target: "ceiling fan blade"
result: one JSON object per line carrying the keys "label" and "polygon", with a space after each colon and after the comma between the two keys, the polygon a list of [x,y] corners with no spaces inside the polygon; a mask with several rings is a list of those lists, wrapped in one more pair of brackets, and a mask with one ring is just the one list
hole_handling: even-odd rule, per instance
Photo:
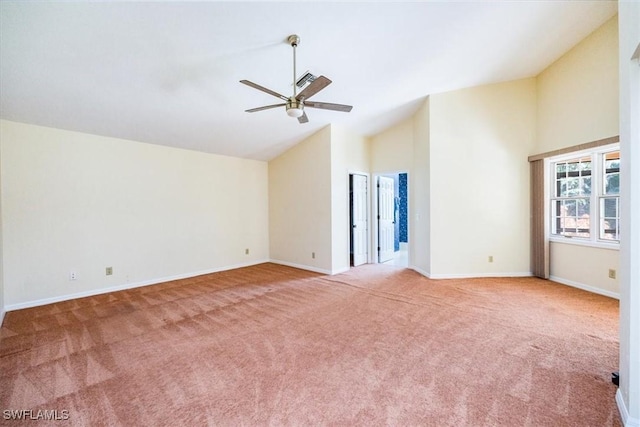
{"label": "ceiling fan blade", "polygon": [[274,108],[281,107],[286,105],[286,103],[280,103],[282,104],[277,104],[260,107],[255,108],[247,110],[244,111],[246,112],[251,112],[249,113],[260,111]]}
{"label": "ceiling fan blade", "polygon": [[305,100],[311,98],[315,94],[323,89],[327,86],[333,82],[331,80],[323,76],[319,76],[312,82],[301,92],[296,96],[296,100]]}
{"label": "ceiling fan blade", "polygon": [[300,124],[307,123],[309,121],[307,116],[305,111],[304,113],[303,111],[303,115],[299,117],[298,116],[298,120]]}
{"label": "ceiling fan blade", "polygon": [[309,107],[314,108],[330,110],[345,112],[350,112],[353,107],[349,105],[322,102],[306,101],[304,103],[305,107]]}
{"label": "ceiling fan blade", "polygon": [[279,98],[286,101],[288,100],[288,98],[276,92],[259,85],[250,81],[246,80],[242,80],[239,82],[249,86],[269,94]]}

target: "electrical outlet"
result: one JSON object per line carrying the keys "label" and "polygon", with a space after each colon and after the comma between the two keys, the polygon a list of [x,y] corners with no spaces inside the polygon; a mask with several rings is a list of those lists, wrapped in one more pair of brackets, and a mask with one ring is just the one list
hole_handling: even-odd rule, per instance
{"label": "electrical outlet", "polygon": [[314,258],[315,260],[315,252],[312,252],[311,256],[313,260]]}
{"label": "electrical outlet", "polygon": [[69,276],[69,280],[73,281],[76,280],[77,280],[77,272],[75,271],[70,271]]}
{"label": "electrical outlet", "polygon": [[493,263],[494,259],[494,257],[492,256],[488,256],[488,261],[489,263]]}
{"label": "electrical outlet", "polygon": [[105,271],[107,276],[112,275],[113,273],[113,267],[106,267],[106,270]]}
{"label": "electrical outlet", "polygon": [[612,279],[616,279],[616,270],[614,269],[609,269],[608,276],[608,277]]}
{"label": "electrical outlet", "polygon": [[250,251],[249,252],[249,248],[246,248],[245,250],[245,254],[248,255]]}

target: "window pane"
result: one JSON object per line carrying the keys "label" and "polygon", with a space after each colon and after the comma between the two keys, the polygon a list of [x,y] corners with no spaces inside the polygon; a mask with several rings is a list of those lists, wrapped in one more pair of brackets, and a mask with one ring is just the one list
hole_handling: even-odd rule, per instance
{"label": "window pane", "polygon": [[573,237],[590,237],[590,218],[589,214],[590,202],[588,198],[581,198],[568,200],[564,199],[556,200],[552,201],[553,216],[552,227],[552,234]]}
{"label": "window pane", "polygon": [[619,183],[620,161],[620,151],[605,153],[603,156],[604,163],[603,180],[602,186],[604,194],[608,195],[615,194],[619,194]]}
{"label": "window pane", "polygon": [[560,179],[557,181],[556,190],[556,196],[561,197],[566,197],[568,196],[566,179]]}
{"label": "window pane", "polygon": [[602,216],[609,218],[618,218],[618,213],[617,198],[602,198],[604,208]]}
{"label": "window pane", "polygon": [[605,240],[610,240],[619,241],[619,197],[600,198],[600,227],[599,238]]}
{"label": "window pane", "polygon": [[610,194],[619,194],[619,173],[610,173],[612,174],[607,174],[605,177],[605,194],[609,195]]}
{"label": "window pane", "polygon": [[605,163],[605,168],[607,171],[611,170],[615,171],[620,169],[620,161],[618,160],[607,160]]}
{"label": "window pane", "polygon": [[578,161],[573,161],[567,164],[567,170],[570,172],[577,172],[579,169],[579,165]]}
{"label": "window pane", "polygon": [[569,216],[571,217],[575,217],[577,212],[576,205],[576,201],[574,200],[566,200],[562,201],[562,207],[563,209],[561,213],[561,216],[565,217]]}
{"label": "window pane", "polygon": [[582,218],[586,217],[587,219],[587,225],[590,212],[590,200],[588,199],[577,199],[576,202],[578,210],[578,216]]}
{"label": "window pane", "polygon": [[591,193],[591,177],[585,177],[581,179],[581,182],[580,195],[590,195]]}
{"label": "window pane", "polygon": [[614,219],[606,219],[602,221],[600,233],[600,239],[607,240],[619,240],[619,233],[618,226],[619,221]]}
{"label": "window pane", "polygon": [[578,178],[569,178],[565,180],[566,190],[562,195],[563,196],[568,196],[572,197],[580,195],[580,179]]}

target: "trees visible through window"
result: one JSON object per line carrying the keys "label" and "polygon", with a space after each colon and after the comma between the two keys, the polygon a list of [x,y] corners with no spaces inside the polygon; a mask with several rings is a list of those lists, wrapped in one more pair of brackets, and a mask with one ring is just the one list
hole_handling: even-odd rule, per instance
{"label": "trees visible through window", "polygon": [[619,190],[620,154],[617,147],[579,155],[569,158],[559,159],[551,162],[553,190],[551,194],[551,235],[558,237],[615,242],[619,242]]}

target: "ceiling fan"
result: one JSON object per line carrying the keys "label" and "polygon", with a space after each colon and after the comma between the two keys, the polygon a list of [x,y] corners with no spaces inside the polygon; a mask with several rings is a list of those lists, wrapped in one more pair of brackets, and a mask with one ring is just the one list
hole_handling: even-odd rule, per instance
{"label": "ceiling fan", "polygon": [[[299,35],[290,35],[287,40],[293,49],[293,95],[289,97],[283,95],[247,80],[242,80],[239,82],[279,98],[286,102],[282,103],[264,106],[251,109],[245,111],[251,113],[268,109],[285,106],[287,114],[291,117],[298,118],[299,123],[306,123],[309,121],[304,109],[306,107],[329,110],[346,112],[350,112],[353,107],[348,105],[311,101],[308,99],[330,84],[331,80],[323,76],[316,77],[309,75],[304,76],[303,79],[296,81],[296,48],[300,41]],[[299,84],[307,81],[312,81],[299,93],[296,92]]]}

